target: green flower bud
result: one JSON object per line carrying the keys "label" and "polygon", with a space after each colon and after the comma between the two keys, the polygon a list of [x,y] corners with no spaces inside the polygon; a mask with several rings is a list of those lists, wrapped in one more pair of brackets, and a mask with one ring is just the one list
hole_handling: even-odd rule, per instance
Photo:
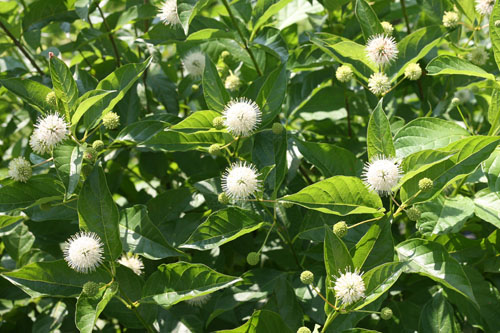
{"label": "green flower bud", "polygon": [[302,327],[300,327],[297,331],[297,333],[311,333],[311,330],[308,328],[304,326]]}
{"label": "green flower bud", "polygon": [[417,63],[410,63],[406,68],[404,74],[406,78],[412,81],[418,80],[421,76],[422,74],[422,70],[419,64]]}
{"label": "green flower bud", "polygon": [[409,220],[413,221],[417,221],[420,218],[421,214],[420,210],[419,209],[415,207],[412,207],[407,210],[406,211],[407,217],[408,215]]}
{"label": "green flower bud", "polygon": [[353,72],[350,66],[346,65],[341,65],[343,66],[338,67],[335,74],[337,79],[338,80],[345,83],[351,81],[353,77]]}
{"label": "green flower bud", "polygon": [[221,145],[219,144],[212,144],[209,148],[209,153],[214,155],[219,153],[221,149]]}
{"label": "green flower bud", "polygon": [[392,35],[394,29],[393,25],[390,22],[384,21],[382,22],[381,23],[382,27],[384,31],[384,34],[388,35]]}
{"label": "green flower bud", "polygon": [[221,116],[214,118],[212,123],[214,128],[218,130],[219,130],[223,129],[225,125],[224,126],[224,121],[223,117],[219,117]]}
{"label": "green flower bud", "polygon": [[120,124],[120,119],[119,115],[114,112],[108,112],[102,119],[104,127],[109,130],[113,130],[117,128]]}
{"label": "green flower bud", "polygon": [[342,238],[346,236],[348,232],[348,226],[346,222],[344,221],[338,221],[333,227],[333,231],[335,235],[336,235],[340,238]]}
{"label": "green flower bud", "polygon": [[276,135],[278,135],[282,133],[284,129],[283,125],[281,123],[277,122],[274,122],[272,126],[272,132]]}
{"label": "green flower bud", "polygon": [[102,140],[97,140],[93,142],[92,147],[94,149],[98,152],[102,151],[103,149],[104,151],[104,144]]}
{"label": "green flower bud", "polygon": [[85,283],[82,290],[82,293],[88,296],[94,296],[98,294],[99,290],[99,284],[95,283],[97,282],[90,281],[86,283]]}
{"label": "green flower bud", "polygon": [[57,104],[57,98],[55,92],[51,91],[46,96],[46,103],[52,106],[56,106]]}
{"label": "green flower bud", "polygon": [[222,205],[226,205],[229,204],[230,200],[226,193],[224,192],[223,192],[218,195],[218,199],[219,203],[224,204]]}
{"label": "green flower bud", "polygon": [[260,256],[259,253],[254,252],[250,252],[247,256],[246,260],[249,265],[254,266],[258,264],[260,260]]}
{"label": "green flower bud", "polygon": [[424,192],[431,190],[433,187],[433,180],[430,179],[426,177],[421,179],[420,178],[418,185],[420,190],[421,190]]}
{"label": "green flower bud", "polygon": [[313,283],[314,281],[314,275],[311,271],[305,270],[307,271],[303,271],[300,276],[300,279],[303,284],[309,285]]}
{"label": "green flower bud", "polygon": [[388,320],[392,318],[393,313],[391,309],[387,307],[384,307],[381,311],[381,318],[384,320]]}
{"label": "green flower bud", "polygon": [[91,147],[89,147],[84,151],[83,158],[83,159],[90,162],[94,162],[97,157],[98,152],[97,151],[97,150]]}

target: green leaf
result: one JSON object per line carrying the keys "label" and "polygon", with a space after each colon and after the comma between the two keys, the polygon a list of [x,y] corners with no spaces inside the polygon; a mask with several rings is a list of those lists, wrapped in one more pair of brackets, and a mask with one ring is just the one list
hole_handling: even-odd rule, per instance
{"label": "green leaf", "polygon": [[150,64],[152,60],[152,56],[141,63],[131,63],[120,67],[99,82],[95,90],[114,91],[101,99],[100,99],[87,110],[84,114],[84,123],[87,128],[94,127],[99,119],[114,108],[118,102],[122,99],[135,82],[141,77],[143,73]]}
{"label": "green leaf", "polygon": [[492,224],[497,228],[500,228],[500,198],[498,193],[492,192],[487,187],[474,195],[474,203],[475,207],[474,211],[475,215],[483,220]]}
{"label": "green leaf", "polygon": [[22,216],[14,216],[4,215],[0,215],[0,231],[2,231],[2,229],[6,228],[11,225],[18,222],[22,221],[25,218]]}
{"label": "green leaf", "polygon": [[53,151],[54,164],[60,179],[61,179],[66,189],[66,198],[69,198],[76,188],[79,182],[83,158],[83,151],[80,146],[73,144],[64,144],[56,147]]}
{"label": "green leaf", "polygon": [[79,296],[76,304],[75,321],[77,327],[81,333],[92,333],[97,320],[104,309],[109,302],[118,291],[118,286],[113,284],[109,286],[102,284],[97,295],[89,296],[83,293]]}
{"label": "green leaf", "polygon": [[67,118],[68,122],[72,115],[78,99],[78,89],[75,81],[72,76],[71,72],[64,62],[54,56],[50,58],[50,73],[54,90],[58,99],[62,102],[68,119]]}
{"label": "green leaf", "polygon": [[397,132],[394,138],[394,144],[396,151],[396,155],[399,159],[405,157],[413,153],[428,149],[442,148],[453,142],[470,136],[466,129],[453,122],[437,118],[417,118],[404,126]]}
{"label": "green leaf", "polygon": [[433,333],[448,332],[452,333],[459,332],[458,325],[455,321],[453,307],[448,303],[443,295],[441,290],[434,295],[430,301],[425,304],[420,317],[420,331],[425,332]]}
{"label": "green leaf", "polygon": [[205,67],[202,80],[203,88],[203,94],[207,105],[210,109],[218,112],[222,112],[227,104],[230,100],[230,97],[222,81],[214,64],[207,55],[205,63]]}
{"label": "green leaf", "polygon": [[394,145],[389,121],[382,108],[383,104],[383,99],[381,99],[372,113],[368,124],[367,137],[367,146],[368,156],[370,160],[377,156],[390,157],[394,157],[396,153]]}
{"label": "green leaf", "polygon": [[75,297],[80,294],[82,286],[88,281],[101,282],[107,282],[111,279],[109,275],[103,268],[88,274],[82,274],[75,271],[68,267],[67,263],[63,260],[49,262],[38,262],[29,264],[17,270],[9,272],[2,273],[2,276],[20,288],[32,297],[37,297],[45,295],[60,297]]}
{"label": "green leaf", "polygon": [[286,196],[280,199],[285,201],[292,202],[307,208],[317,210],[324,213],[339,215],[360,214],[374,214],[383,212],[384,211],[380,197],[374,193],[369,191],[365,185],[359,178],[344,176],[335,176],[306,187],[294,194]]}
{"label": "green leaf", "polygon": [[189,26],[192,21],[197,14],[202,10],[205,5],[209,3],[209,0],[177,0],[177,12],[179,16],[180,21],[185,34],[187,35],[189,30]]}
{"label": "green leaf", "polygon": [[265,24],[270,22],[271,17],[277,13],[283,8],[293,0],[268,1],[263,0],[258,1],[254,9],[252,17],[253,17],[255,22],[252,30],[252,34],[249,40],[252,40],[256,32]]}
{"label": "green leaf", "polygon": [[61,199],[64,194],[64,188],[52,175],[34,175],[25,183],[15,182],[11,180],[2,183],[3,187],[0,187],[0,211],[5,212],[16,209],[22,209],[27,208],[33,205],[51,201]]}
{"label": "green leaf", "polygon": [[80,97],[77,102],[78,106],[76,110],[73,114],[71,120],[71,129],[74,134],[77,125],[79,121],[90,108],[107,96],[112,93],[116,91],[111,91],[91,90]]}
{"label": "green leaf", "polygon": [[262,114],[262,121],[261,126],[266,126],[273,121],[280,112],[285,96],[287,89],[287,77],[286,66],[283,64],[272,72],[268,76],[258,94],[256,102],[260,107]]}
{"label": "green leaf", "polygon": [[353,261],[354,267],[358,268],[363,271],[366,271],[381,264],[392,261],[394,257],[394,243],[391,230],[391,224],[390,219],[385,215],[381,220],[375,221],[351,251],[353,255]]}
{"label": "green leaf", "polygon": [[242,236],[260,228],[265,224],[259,216],[253,212],[234,207],[230,207],[211,214],[193,233],[181,248],[190,248],[200,250],[207,250],[215,248],[232,241]]}
{"label": "green leaf", "polygon": [[46,102],[46,95],[53,91],[46,86],[36,81],[27,79],[13,78],[8,79],[0,79],[0,83],[6,88],[10,91],[15,94],[34,107],[43,114],[47,114],[54,107]]}
{"label": "green leaf", "polygon": [[278,333],[276,332],[285,333],[292,333],[293,331],[289,329],[279,314],[268,310],[259,310],[254,312],[250,318],[246,323],[239,327],[231,330],[226,330],[216,331],[222,333]]}
{"label": "green leaf", "polygon": [[204,148],[207,149],[211,144],[218,143],[223,145],[233,141],[233,136],[224,131],[211,130],[207,131],[200,131],[192,133],[184,133],[171,130],[159,132],[144,142],[143,145],[152,150],[167,151],[180,151],[195,150]]}
{"label": "green leaf", "polygon": [[378,18],[376,14],[369,4],[364,0],[356,0],[355,9],[355,14],[358,21],[361,27],[365,40],[368,40],[370,36],[385,33]]}
{"label": "green leaf", "polygon": [[446,55],[442,55],[432,59],[429,63],[426,68],[428,75],[462,75],[478,77],[487,79],[491,80],[495,80],[495,76],[479,67],[465,60],[461,59],[457,57]]}
{"label": "green leaf", "polygon": [[[287,133],[284,129],[280,134],[274,134],[271,130],[258,132],[253,136],[254,140],[254,143],[252,151],[252,161],[261,172],[264,180],[264,191],[272,193],[271,198],[276,198],[276,195],[287,174],[287,164],[286,160],[287,144]],[[266,167],[268,168],[272,167],[267,175],[264,171]]]}
{"label": "green leaf", "polygon": [[298,327],[303,326],[303,322],[304,314],[300,303],[294,289],[287,280],[287,276],[283,273],[279,278],[275,285],[273,295],[263,310],[270,310],[279,314],[287,326],[292,330],[294,330]]}
{"label": "green leaf", "polygon": [[33,245],[35,241],[35,237],[32,232],[30,232],[28,228],[24,223],[20,223],[10,232],[5,236],[2,237],[2,240],[5,246],[7,252],[15,261],[19,263],[20,259],[25,253],[29,252]]}
{"label": "green leaf", "polygon": [[[326,297],[331,304],[335,304],[335,294],[333,289],[335,280],[341,273],[345,273],[347,271],[354,271],[355,267],[353,263],[353,260],[345,244],[338,236],[334,234],[332,228],[328,226],[325,226],[324,255],[324,259],[326,274],[325,284],[326,290]],[[328,314],[334,310],[327,304],[325,304],[325,312]]]}
{"label": "green leaf", "polygon": [[119,215],[117,207],[108,188],[104,172],[101,167],[95,166],[93,170],[84,183],[78,199],[78,208],[79,224],[81,228],[96,233],[101,239],[104,245],[104,254],[107,260],[113,261],[121,255],[122,249],[118,224],[119,220]]}
{"label": "green leaf", "polygon": [[135,122],[125,127],[116,137],[115,142],[119,142],[135,144],[139,144],[152,138],[158,133],[164,130],[164,129],[170,125],[166,122],[155,120],[144,120]]}
{"label": "green leaf", "polygon": [[191,130],[195,129],[199,130],[201,129],[208,130],[213,127],[213,119],[217,117],[221,116],[221,114],[217,112],[213,111],[196,111],[178,123],[170,127],[170,129],[179,131],[182,130]]}
{"label": "green leaf", "polygon": [[496,135],[500,129],[500,90],[498,89],[493,89],[492,95],[491,96],[491,100],[488,111],[488,122],[489,122],[491,126],[488,135]]}
{"label": "green leaf", "polygon": [[489,36],[491,41],[494,57],[496,63],[498,68],[500,68],[500,27],[498,27],[494,24],[500,19],[500,5],[494,1],[494,7],[489,19]]}
{"label": "green leaf", "polygon": [[406,272],[417,273],[428,277],[442,284],[448,288],[455,290],[468,298],[477,305],[472,289],[471,285],[460,264],[452,257],[448,253],[444,247],[440,244],[435,242],[422,239],[409,239],[397,245],[396,250],[400,260],[407,263],[407,268]]}
{"label": "green leaf", "polygon": [[146,206],[140,205],[136,205],[122,211],[119,223],[120,236],[124,252],[130,252],[140,254],[149,259],[156,260],[168,257],[184,255],[183,253],[171,246],[163,236],[161,232],[155,224],[150,219],[148,215]]}
{"label": "green leaf", "polygon": [[424,236],[429,236],[436,234],[454,233],[459,232],[469,217],[474,214],[474,202],[469,198],[458,195],[458,196],[450,198],[439,196],[432,200],[419,205],[418,207],[422,213],[420,218],[417,222],[417,226]]}
{"label": "green leaf", "polygon": [[362,162],[349,150],[331,144],[302,141],[294,137],[294,141],[297,145],[297,147],[306,160],[315,166],[326,177],[331,177],[336,175],[353,176],[359,175],[363,167]]}
{"label": "green leaf", "polygon": [[152,274],[147,280],[143,290],[143,297],[140,302],[143,303],[155,303],[163,307],[168,308],[177,303],[194,298],[198,296],[206,295],[218,290],[229,287],[242,280],[241,278],[221,274],[202,264],[193,264],[185,262],[178,262],[170,264],[163,264],[158,267],[158,271]]}

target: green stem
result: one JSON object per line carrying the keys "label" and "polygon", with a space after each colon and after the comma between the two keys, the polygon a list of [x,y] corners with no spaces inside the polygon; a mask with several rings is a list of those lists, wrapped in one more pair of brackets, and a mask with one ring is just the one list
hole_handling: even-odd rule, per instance
{"label": "green stem", "polygon": [[382,216],[374,218],[359,222],[359,223],[354,224],[350,226],[348,226],[348,230],[349,229],[356,227],[365,223],[366,223],[378,220],[382,218],[384,216]]}
{"label": "green stem", "polygon": [[465,176],[457,186],[452,194],[452,197],[455,197],[458,193],[459,191],[465,183],[468,177],[469,176]]}
{"label": "green stem", "polygon": [[110,28],[102,11],[99,5],[100,4],[97,4],[97,8],[103,20],[103,23],[108,33],[109,38],[112,45],[113,51],[114,51],[117,65],[117,67],[120,67],[121,66],[119,53],[117,47],[112,33]]}
{"label": "green stem", "polygon": [[326,332],[327,328],[331,325],[334,319],[338,316],[339,312],[335,311],[336,312],[331,313],[328,317],[323,328],[321,332],[323,333]]}
{"label": "green stem", "polygon": [[410,34],[411,32],[411,30],[408,16],[406,8],[405,0],[400,0],[401,7],[405,21],[407,29],[407,34]]}
{"label": "green stem", "polygon": [[463,121],[469,131],[472,135],[474,134],[473,130],[466,120],[463,114],[459,105],[456,106]]}
{"label": "green stem", "polygon": [[35,168],[49,162],[53,160],[53,157],[50,158],[44,161],[34,165],[32,165],[32,168]]}

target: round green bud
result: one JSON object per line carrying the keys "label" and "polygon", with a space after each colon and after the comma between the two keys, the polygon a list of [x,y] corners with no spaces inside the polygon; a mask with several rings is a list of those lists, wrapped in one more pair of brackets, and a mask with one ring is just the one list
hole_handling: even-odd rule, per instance
{"label": "round green bud", "polygon": [[453,99],[452,97],[451,104],[454,106],[460,105],[461,103],[460,99],[456,97],[454,97]]}
{"label": "round green bud", "polygon": [[418,185],[420,190],[424,192],[431,190],[433,187],[433,180],[432,180],[429,178],[425,177],[425,178],[420,179]]}
{"label": "round green bud", "polygon": [[98,294],[99,290],[99,284],[95,283],[97,282],[90,281],[86,283],[85,283],[82,290],[83,294],[87,295],[88,296],[94,296]]}
{"label": "round green bud", "polygon": [[300,327],[297,331],[297,333],[311,333],[311,330],[308,328],[304,326],[302,327]]}
{"label": "round green bud", "polygon": [[283,205],[284,208],[291,208],[293,206],[293,202],[282,201],[278,202]]}
{"label": "round green bud", "polygon": [[388,320],[392,318],[393,313],[391,309],[387,307],[384,307],[381,311],[381,318],[384,320]]}
{"label": "round green bud", "polygon": [[223,192],[218,195],[218,199],[219,203],[224,204],[222,205],[226,205],[229,204],[230,200],[226,193],[224,192]]}
{"label": "round green bud", "polygon": [[223,117],[218,116],[220,117],[215,117],[212,122],[213,127],[217,129],[218,130],[220,130],[224,128],[224,121]]}
{"label": "round green bud", "polygon": [[230,54],[226,49],[225,52],[224,50],[221,54],[221,57],[224,59],[228,57]]}
{"label": "round green bud", "polygon": [[104,144],[102,140],[97,140],[93,142],[92,147],[94,149],[98,152],[102,151],[103,149],[104,151]]}
{"label": "round green bud", "polygon": [[303,271],[300,276],[300,279],[303,284],[309,285],[313,283],[314,281],[314,275],[311,271],[305,270],[307,271]]}
{"label": "round green bud", "polygon": [[221,145],[219,144],[212,144],[209,148],[208,152],[211,154],[215,154],[214,155],[220,152],[221,148]]}
{"label": "round green bud", "polygon": [[119,115],[114,112],[108,112],[102,119],[104,127],[109,130],[113,130],[117,128],[120,124],[120,119]]}
{"label": "round green bud", "polygon": [[91,147],[89,147],[84,151],[83,158],[83,159],[90,162],[94,162],[97,157],[98,153],[97,150]]}
{"label": "round green bud", "polygon": [[58,105],[57,104],[57,98],[55,92],[51,91],[46,96],[46,100],[47,104],[54,106]]}
{"label": "round green bud", "polygon": [[335,235],[336,235],[340,238],[342,238],[346,236],[348,232],[348,226],[346,222],[344,221],[338,221],[333,227],[333,231]]}
{"label": "round green bud", "polygon": [[254,266],[258,264],[260,260],[260,256],[259,253],[255,252],[250,252],[247,256],[246,260],[249,265]]}
{"label": "round green bud", "polygon": [[44,203],[40,204],[40,208],[41,210],[46,211],[52,208],[52,204],[50,202],[48,203]]}
{"label": "round green bud", "polygon": [[415,207],[412,207],[407,210],[406,209],[406,214],[410,221],[416,221],[420,218],[421,214],[420,210],[419,209]]}
{"label": "round green bud", "polygon": [[276,135],[278,135],[282,133],[284,129],[283,125],[281,123],[277,122],[274,122],[272,126],[272,132]]}
{"label": "round green bud", "polygon": [[406,78],[412,81],[417,80],[421,77],[422,73],[422,70],[419,64],[417,63],[412,63],[408,65],[405,70],[404,75]]}

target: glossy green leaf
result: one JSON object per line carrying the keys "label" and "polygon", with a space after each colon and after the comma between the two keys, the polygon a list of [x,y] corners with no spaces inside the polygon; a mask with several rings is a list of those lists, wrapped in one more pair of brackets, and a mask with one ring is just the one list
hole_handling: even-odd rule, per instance
{"label": "glossy green leaf", "polygon": [[124,252],[130,252],[143,255],[146,258],[155,260],[175,256],[183,255],[183,253],[171,246],[163,236],[161,232],[155,224],[150,219],[148,215],[146,206],[136,205],[122,211],[119,223],[120,236]]}
{"label": "glossy green leaf", "polygon": [[488,184],[491,191],[496,192],[500,192],[500,148],[497,148],[483,164],[483,171],[488,180]]}
{"label": "glossy green leaf", "polygon": [[[283,131],[279,134],[275,134],[271,131],[262,131],[254,135],[254,143],[252,151],[252,160],[255,165],[261,172],[264,183],[263,191],[272,193],[271,198],[276,198],[276,195],[287,174],[287,135],[286,131]],[[271,168],[269,173],[264,172],[267,168]]]}
{"label": "glossy green leaf", "polygon": [[459,196],[448,198],[443,196],[439,196],[432,200],[424,203],[418,206],[419,210],[422,212],[421,216],[417,222],[417,226],[423,235],[428,236],[435,234],[454,233],[459,232],[469,217],[471,217],[474,213],[474,202],[470,198],[457,195]]}
{"label": "glossy green leaf", "polygon": [[355,14],[360,26],[364,36],[365,40],[368,40],[371,36],[384,33],[384,31],[378,18],[376,14],[369,4],[364,0],[356,0],[355,7]]}
{"label": "glossy green leaf", "polygon": [[15,223],[22,221],[25,218],[22,216],[14,216],[4,215],[0,215],[0,231],[4,228],[6,228]]}
{"label": "glossy green leaf", "polygon": [[368,156],[370,160],[377,156],[390,157],[395,156],[395,150],[389,121],[383,110],[383,99],[381,99],[374,110],[370,117],[367,133],[367,146]]}
{"label": "glossy green leaf", "polygon": [[154,137],[158,133],[164,130],[169,124],[165,122],[157,120],[143,120],[131,124],[124,128],[116,137],[115,142],[121,142],[125,143],[138,144],[148,140]]}
{"label": "glossy green leaf", "polygon": [[193,233],[187,241],[180,247],[185,248],[190,248],[200,250],[209,250],[232,241],[242,236],[260,228],[265,224],[259,216],[253,212],[234,207],[230,207],[211,214]]}
{"label": "glossy green leaf", "polygon": [[494,58],[498,68],[500,68],[500,27],[497,27],[495,23],[500,19],[500,6],[495,1],[494,5],[493,10],[490,16],[489,21],[489,36],[491,40],[491,44],[494,56]]}
{"label": "glossy green leaf", "polygon": [[251,41],[253,38],[255,33],[265,24],[269,23],[272,16],[276,14],[293,0],[281,0],[279,1],[259,1],[258,0],[253,12],[253,17],[255,18],[255,22],[252,31],[252,35],[250,39]]}
{"label": "glossy green leaf", "polygon": [[429,149],[441,148],[446,146],[451,143],[464,138],[470,136],[466,129],[453,122],[437,118],[417,118],[407,124],[398,131],[394,138],[394,144],[396,151],[396,157],[402,158],[419,151]]}
{"label": "glossy green leaf", "polygon": [[36,81],[31,80],[27,79],[13,78],[7,79],[0,79],[0,83],[6,88],[10,91],[15,94],[34,107],[43,114],[47,114],[54,107],[46,102],[46,95],[53,91],[46,86]]}
{"label": "glossy green leaf", "polygon": [[11,180],[4,182],[0,188],[0,212],[6,212],[15,209],[27,208],[33,205],[48,202],[62,198],[64,194],[64,187],[53,176],[47,175],[34,175],[25,183],[15,182]]}
{"label": "glossy green leaf", "polygon": [[208,4],[209,0],[177,0],[177,12],[183,29],[185,34],[187,35],[189,30],[189,26],[192,21],[197,14],[201,11],[206,4]]}
{"label": "glossy green leaf", "polygon": [[230,96],[226,90],[224,85],[220,78],[216,67],[209,57],[207,57],[205,63],[205,69],[203,75],[202,81],[203,85],[203,93],[206,103],[210,109],[218,112],[222,112],[227,104],[230,100]]}
{"label": "glossy green leaf", "polygon": [[104,98],[110,94],[116,91],[111,91],[91,90],[80,97],[77,103],[78,105],[76,109],[71,118],[71,128],[74,134],[77,125],[80,120],[89,109]]}
{"label": "glossy green leaf", "polygon": [[193,113],[178,123],[170,127],[170,129],[175,130],[202,130],[200,129],[208,130],[213,127],[213,119],[217,117],[221,116],[221,114],[217,112],[213,111],[198,111]]}
{"label": "glossy green leaf", "polygon": [[104,245],[104,254],[107,260],[114,260],[120,256],[122,251],[122,245],[120,239],[120,234],[118,225],[119,219],[119,212],[108,188],[104,172],[101,167],[95,166],[92,172],[84,183],[78,199],[78,208],[79,224],[82,229],[96,233],[101,239]]}
{"label": "glossy green leaf", "polygon": [[24,223],[20,223],[10,232],[5,236],[1,237],[3,242],[6,250],[9,254],[16,262],[20,261],[21,257],[31,249],[35,241],[35,237],[32,232],[30,232],[28,228]]}
{"label": "glossy green leaf", "polygon": [[69,198],[76,188],[79,182],[83,158],[83,150],[80,146],[72,144],[63,144],[65,145],[60,145],[53,149],[53,153],[54,163],[58,174],[66,189],[66,198]]}
{"label": "glossy green leaf", "polygon": [[274,120],[275,117],[280,113],[287,89],[287,81],[288,76],[286,71],[286,67],[282,65],[269,74],[258,94],[256,102],[260,107],[262,114],[262,121],[261,126],[265,126]]}
{"label": "glossy green leaf", "polygon": [[254,312],[250,318],[246,323],[239,327],[231,330],[226,330],[216,331],[222,333],[274,333],[278,332],[283,333],[292,333],[293,331],[289,329],[279,314],[268,310],[259,310]]}
{"label": "glossy green leaf", "polygon": [[110,278],[109,274],[103,269],[99,269],[95,272],[87,274],[78,273],[70,268],[64,260],[58,260],[51,262],[38,262],[29,264],[17,270],[9,272],[2,273],[2,276],[20,288],[32,297],[38,297],[42,295],[46,295],[60,297],[75,297],[79,295],[84,284],[89,281],[109,283]]}
{"label": "glossy green leaf", "polygon": [[304,207],[326,213],[338,215],[361,214],[374,214],[383,212],[383,207],[379,196],[374,193],[369,191],[365,184],[358,178],[345,176],[335,176],[306,187],[294,194],[288,195],[280,199],[285,201],[292,202]]}
{"label": "glossy green leaf", "polygon": [[222,274],[202,264],[193,264],[185,262],[178,262],[170,264],[163,264],[158,267],[158,271],[152,274],[147,280],[143,290],[143,297],[140,303],[155,303],[163,307],[168,308],[182,301],[188,300],[198,296],[206,295],[218,290],[226,288],[242,280],[240,278]]}
{"label": "glossy green leaf", "polygon": [[407,263],[407,272],[417,273],[428,277],[442,284],[447,287],[455,290],[468,298],[473,302],[476,303],[471,284],[461,266],[446,250],[441,244],[435,242],[417,238],[407,240],[397,245],[396,248],[400,261]]}
{"label": "glossy green leaf", "polygon": [[435,58],[427,65],[426,69],[429,75],[463,75],[483,78],[491,80],[495,80],[495,76],[479,67],[465,60],[461,59],[457,57],[446,55],[442,55]]}
{"label": "glossy green leaf", "polygon": [[143,144],[150,149],[164,151],[181,151],[194,150],[203,148],[207,149],[211,144],[218,143],[222,145],[233,141],[233,136],[224,131],[211,130],[207,131],[199,131],[191,133],[186,133],[170,130],[168,130],[159,132],[144,142]]}
{"label": "glossy green leaf", "polygon": [[487,188],[477,192],[474,197],[474,204],[475,206],[474,211],[475,215],[487,222],[493,224],[496,228],[500,228],[500,198],[497,192],[492,192]]}
{"label": "glossy green leaf", "polygon": [[448,332],[452,333],[460,331],[454,318],[454,312],[453,308],[446,300],[441,291],[434,295],[430,301],[426,303],[420,316],[420,330],[423,332],[437,333],[444,332]]}
{"label": "glossy green leaf", "polygon": [[76,304],[75,321],[77,327],[81,333],[92,333],[94,329],[97,320],[104,309],[109,302],[118,291],[118,285],[114,285],[108,286],[101,284],[99,291],[96,295],[90,296],[83,293],[79,296]]}
{"label": "glossy green leaf", "polygon": [[489,122],[491,126],[488,135],[497,135],[500,129],[500,90],[498,89],[493,89],[492,95],[491,96],[491,100],[488,111],[488,122]]}
{"label": "glossy green leaf", "polygon": [[50,58],[50,73],[55,93],[58,99],[62,102],[63,106],[68,118],[71,116],[76,105],[78,98],[78,91],[75,80],[73,79],[71,71],[69,69],[63,61],[54,56]]}

